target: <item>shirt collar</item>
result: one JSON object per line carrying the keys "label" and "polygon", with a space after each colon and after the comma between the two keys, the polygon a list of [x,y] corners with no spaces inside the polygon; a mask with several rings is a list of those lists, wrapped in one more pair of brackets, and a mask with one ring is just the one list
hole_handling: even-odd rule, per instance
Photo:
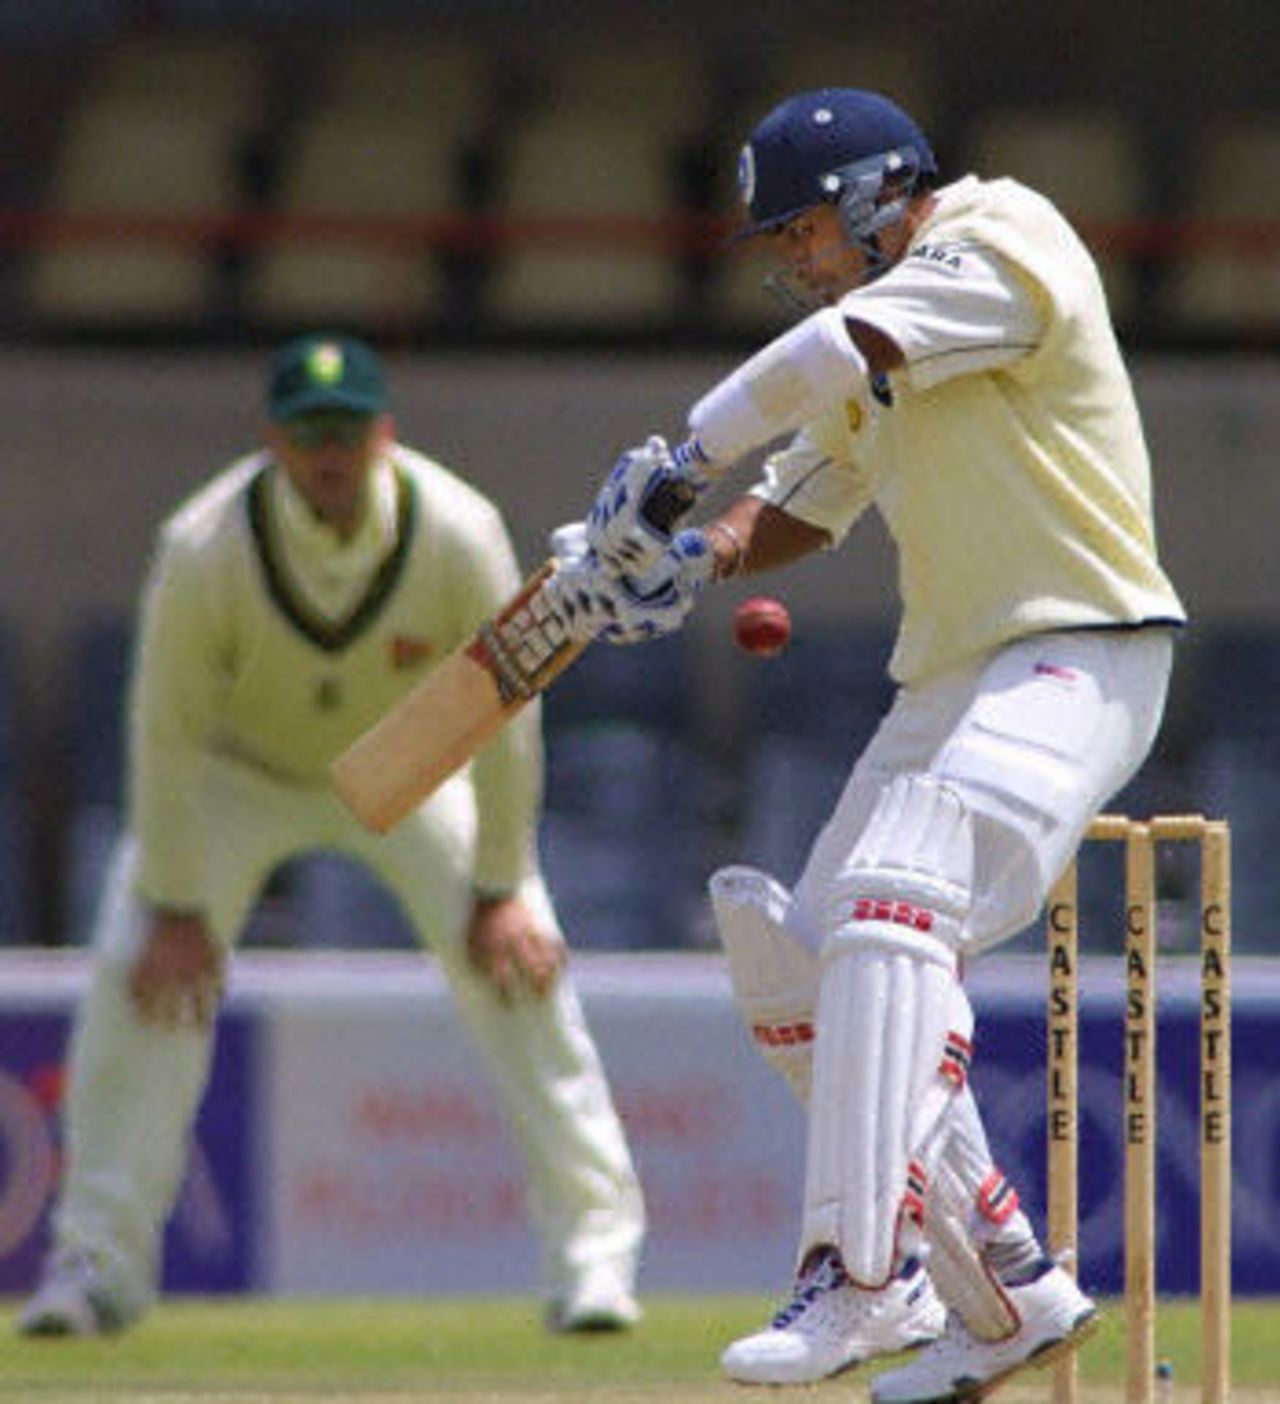
{"label": "shirt collar", "polygon": [[319,519],[283,469],[278,466],[272,476],[272,491],[278,523],[287,546],[313,556],[344,555],[352,559],[383,556],[394,543],[397,527],[397,495],[394,468],[389,455],[383,455],[371,470],[366,485],[366,509],[354,536],[344,541],[329,524]]}

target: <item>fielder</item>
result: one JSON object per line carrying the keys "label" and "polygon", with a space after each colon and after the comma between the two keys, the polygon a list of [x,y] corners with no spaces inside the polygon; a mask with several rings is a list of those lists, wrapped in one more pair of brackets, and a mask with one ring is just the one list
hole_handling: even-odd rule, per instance
{"label": "fielder", "polygon": [[[1143,762],[1161,721],[1181,604],[1158,564],[1144,434],[1094,261],[1049,201],[1012,180],[966,177],[941,186],[932,149],[912,119],[887,99],[861,90],[825,89],[792,97],[763,118],[742,152],[739,176],[750,229],[779,259],[776,287],[805,315],[694,405],[687,440],[672,452],[660,437],[623,456],[598,497],[557,588],[561,610],[577,631],[630,643],[678,628],[708,581],[771,569],[839,543],[868,506],[881,512],[898,547],[902,619],[891,666],[897,698],[816,841],[794,893],[762,873],[734,867],[712,877],[711,895],[742,1011],[765,1057],[785,1075],[809,1109],[804,1205],[793,1297],[766,1328],[728,1347],[724,1369],[740,1382],[800,1385],[926,1341],[912,1362],[873,1380],[876,1404],[978,1399],[1023,1367],[1075,1347],[1093,1324],[1096,1306],[1040,1247],[1014,1190],[993,1164],[969,1080],[974,1018],[961,978],[962,962],[1012,936],[1034,917],[1093,817]],[[646,521],[645,500],[680,477],[704,490],[748,453],[787,433],[792,438],[765,460],[761,480],[704,527],[663,535]]]}
{"label": "fielder", "polygon": [[535,856],[542,759],[536,714],[526,713],[390,837],[372,837],[331,795],[326,768],[333,756],[514,591],[521,576],[496,507],[443,467],[396,442],[382,370],[371,349],[345,337],[313,336],[279,350],[271,368],[265,449],[236,462],[193,496],[164,524],[146,588],[131,691],[128,820],[97,916],[93,983],[74,1030],[66,1109],[66,1162],[45,1278],[17,1322],[26,1335],[86,1335],[121,1330],[155,1301],[161,1231],[178,1191],[187,1137],[204,1087],[224,972],[249,907],[276,865],[312,847],[338,850],[366,863],[398,898],[448,978],[461,1015],[490,1069],[528,1169],[531,1215],[544,1243],[548,1326],[568,1330],[626,1328],[639,1318],[633,1287],[644,1225],[641,1192],[595,1048],[563,966],[565,947]]}

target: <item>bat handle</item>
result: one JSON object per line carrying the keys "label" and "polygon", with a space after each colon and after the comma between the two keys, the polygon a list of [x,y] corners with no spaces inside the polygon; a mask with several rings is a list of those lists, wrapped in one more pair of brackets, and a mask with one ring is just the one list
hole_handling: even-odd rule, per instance
{"label": "bat handle", "polygon": [[697,491],[693,483],[684,478],[673,477],[657,486],[645,502],[641,510],[646,521],[657,530],[668,534],[677,522],[693,507],[697,497]]}

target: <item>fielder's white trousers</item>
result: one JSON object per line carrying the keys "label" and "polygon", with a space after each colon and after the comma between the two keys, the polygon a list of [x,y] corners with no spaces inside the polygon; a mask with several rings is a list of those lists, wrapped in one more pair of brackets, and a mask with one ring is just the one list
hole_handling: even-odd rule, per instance
{"label": "fielder's white trousers", "polygon": [[[376,838],[359,827],[327,790],[286,785],[232,761],[213,761],[208,768],[207,797],[212,928],[229,950],[268,874],[285,860],[314,847],[338,850],[366,863],[396,895],[449,981],[459,1014],[490,1069],[510,1126],[528,1167],[530,1215],[543,1243],[546,1291],[557,1296],[591,1266],[615,1268],[627,1283],[636,1265],[645,1222],[640,1188],[599,1058],[571,983],[563,977],[552,997],[502,1003],[467,962],[464,927],[470,911],[475,815],[470,785],[455,780],[390,835]],[[88,996],[77,1017],[71,1051],[65,1121],[66,1165],[54,1222],[58,1248],[90,1250],[103,1262],[108,1284],[129,1313],[144,1311],[156,1294],[161,1230],[173,1206],[184,1166],[187,1137],[209,1074],[212,1032],[162,1029],[140,1022],[126,992],[129,968],[143,938],[145,914],[135,892],[136,846],[127,835],[116,852],[96,918],[94,971]],[[537,876],[521,894],[553,930],[559,931],[544,884]]]}

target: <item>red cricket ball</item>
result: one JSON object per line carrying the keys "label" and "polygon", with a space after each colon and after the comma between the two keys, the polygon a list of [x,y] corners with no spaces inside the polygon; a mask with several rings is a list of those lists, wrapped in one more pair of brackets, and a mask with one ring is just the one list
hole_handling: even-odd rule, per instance
{"label": "red cricket ball", "polygon": [[788,609],[779,601],[769,597],[751,597],[738,606],[734,618],[734,635],[736,643],[747,652],[758,657],[768,657],[780,653],[790,641],[792,625]]}

